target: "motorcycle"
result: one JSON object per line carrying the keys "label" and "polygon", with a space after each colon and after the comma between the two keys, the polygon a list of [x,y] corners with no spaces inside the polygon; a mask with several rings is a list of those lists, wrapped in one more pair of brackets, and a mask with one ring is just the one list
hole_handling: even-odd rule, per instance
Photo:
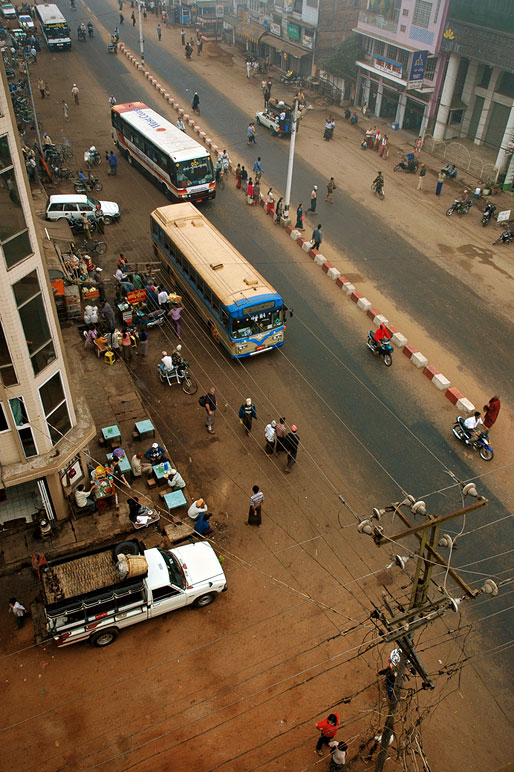
{"label": "motorcycle", "polygon": [[159,377],[162,384],[166,382],[170,387],[176,383],[182,385],[182,390],[189,395],[194,395],[198,389],[198,383],[191,377],[189,369],[189,363],[178,353],[174,352],[172,356],[173,369],[167,371],[162,363],[158,364]]}
{"label": "motorcycle", "polygon": [[467,214],[472,206],[472,200],[462,201],[459,199],[455,199],[453,204],[448,209],[446,212],[446,216],[451,216],[455,212],[460,215]]}
{"label": "motorcycle", "polygon": [[84,152],[84,160],[88,167],[90,168],[95,166],[99,166],[101,163],[101,155],[99,151],[93,146]]}
{"label": "motorcycle", "polygon": [[485,461],[491,461],[495,453],[489,443],[489,438],[487,430],[481,431],[478,437],[472,437],[464,425],[464,419],[460,416],[458,416],[452,430],[454,435],[458,440],[462,441],[467,445],[474,450],[478,450],[480,457]]}
{"label": "motorcycle", "polygon": [[384,339],[382,342],[378,343],[375,339],[373,330],[368,332],[367,346],[375,356],[382,356],[384,364],[388,367],[392,365],[392,356],[393,348],[390,342]]}
{"label": "motorcycle", "polygon": [[403,170],[409,173],[415,173],[417,170],[420,162],[416,159],[412,159],[402,158],[399,163],[394,166],[394,171]]}
{"label": "motorcycle", "polygon": [[[84,224],[82,220],[71,220],[70,225],[74,233],[85,233]],[[94,233],[97,228],[97,221],[93,218],[88,218],[89,226],[89,232]]]}
{"label": "motorcycle", "polygon": [[90,22],[88,22],[87,27],[88,34],[90,38],[94,37],[94,28],[92,23]]}
{"label": "motorcycle", "polygon": [[97,177],[91,175],[85,180],[79,178],[73,181],[74,191],[79,194],[83,194],[94,191],[100,192],[103,188],[103,184],[101,182]]}
{"label": "motorcycle", "polygon": [[493,214],[496,210],[497,206],[488,203],[483,213],[481,222],[483,227],[487,226]]}
{"label": "motorcycle", "polygon": [[147,329],[158,326],[162,326],[165,320],[166,314],[166,310],[162,309],[158,309],[150,312],[145,312],[135,308],[134,319],[135,326],[140,326]]}
{"label": "motorcycle", "polygon": [[493,245],[500,243],[511,243],[514,239],[514,233],[511,228],[509,224],[507,224],[506,229],[502,233],[493,243]]}
{"label": "motorcycle", "polygon": [[87,39],[86,33],[86,29],[81,27],[80,26],[77,30],[77,36],[78,40],[81,40],[86,41]]}
{"label": "motorcycle", "polygon": [[187,60],[190,60],[192,55],[192,48],[188,43],[185,48],[185,56]]}
{"label": "motorcycle", "polygon": [[383,180],[381,181],[373,182],[371,186],[372,191],[377,195],[383,200],[384,198],[384,184]]}

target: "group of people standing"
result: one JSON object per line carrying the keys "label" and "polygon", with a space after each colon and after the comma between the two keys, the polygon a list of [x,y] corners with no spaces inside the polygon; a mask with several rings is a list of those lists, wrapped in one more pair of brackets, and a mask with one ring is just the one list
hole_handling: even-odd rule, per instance
{"label": "group of people standing", "polygon": [[288,431],[285,418],[281,416],[278,421],[272,420],[266,426],[264,432],[266,442],[265,451],[268,457],[277,456],[284,451],[287,455],[286,466],[283,471],[288,474],[296,462],[300,439],[297,428],[293,423]]}
{"label": "group of people standing", "polygon": [[376,127],[369,127],[366,131],[361,144],[361,149],[372,149],[379,153],[379,157],[387,158],[389,154],[389,141],[388,136]]}

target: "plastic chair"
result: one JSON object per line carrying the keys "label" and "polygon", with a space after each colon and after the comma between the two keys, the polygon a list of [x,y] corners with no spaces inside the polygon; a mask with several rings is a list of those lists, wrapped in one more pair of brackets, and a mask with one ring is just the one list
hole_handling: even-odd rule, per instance
{"label": "plastic chair", "polygon": [[109,365],[114,365],[116,360],[114,353],[111,351],[106,351],[104,355],[104,362]]}

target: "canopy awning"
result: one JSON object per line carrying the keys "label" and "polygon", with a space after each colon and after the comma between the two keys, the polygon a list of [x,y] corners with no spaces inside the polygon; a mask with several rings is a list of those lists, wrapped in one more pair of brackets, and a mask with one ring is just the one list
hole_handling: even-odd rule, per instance
{"label": "canopy awning", "polygon": [[260,43],[265,43],[271,46],[280,52],[288,54],[297,58],[300,58],[313,52],[300,46],[298,46],[269,34],[264,34],[261,39]]}
{"label": "canopy awning", "polygon": [[257,44],[265,32],[264,28],[260,26],[250,22],[240,22],[236,27],[235,31],[237,35]]}

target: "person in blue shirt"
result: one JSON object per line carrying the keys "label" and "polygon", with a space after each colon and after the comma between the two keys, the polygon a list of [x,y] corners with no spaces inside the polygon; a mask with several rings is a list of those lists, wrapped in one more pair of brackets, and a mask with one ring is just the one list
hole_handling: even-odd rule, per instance
{"label": "person in blue shirt", "polygon": [[258,157],[254,164],[253,169],[255,176],[256,181],[260,180],[262,175],[263,169],[261,161],[261,157]]}
{"label": "person in blue shirt", "polygon": [[194,526],[194,531],[200,535],[204,536],[214,533],[209,521],[212,516],[210,513],[206,513],[199,516],[196,520]]}
{"label": "person in blue shirt", "polygon": [[154,465],[158,464],[167,460],[166,457],[166,452],[164,448],[157,443],[153,443],[151,447],[144,453],[144,457],[148,460]]}

